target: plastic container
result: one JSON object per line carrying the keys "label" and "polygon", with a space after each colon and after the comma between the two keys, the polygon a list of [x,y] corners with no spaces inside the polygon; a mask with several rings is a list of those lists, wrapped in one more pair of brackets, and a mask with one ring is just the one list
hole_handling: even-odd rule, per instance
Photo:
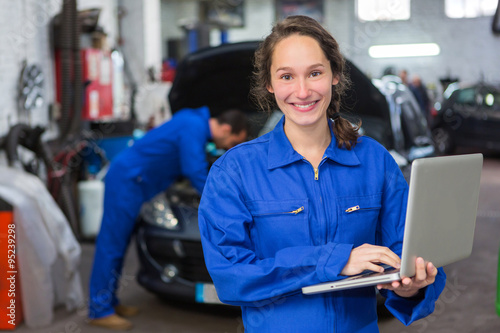
{"label": "plastic container", "polygon": [[83,237],[88,238],[95,238],[99,232],[100,228],[103,211],[104,191],[104,183],[100,180],[86,180],[78,182],[78,188],[80,204],[80,230]]}

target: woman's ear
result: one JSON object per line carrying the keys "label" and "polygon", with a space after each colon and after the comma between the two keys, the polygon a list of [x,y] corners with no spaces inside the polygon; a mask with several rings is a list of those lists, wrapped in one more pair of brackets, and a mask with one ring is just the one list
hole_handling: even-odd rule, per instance
{"label": "woman's ear", "polygon": [[339,82],[339,76],[337,75],[335,75],[333,76],[332,85],[337,85]]}
{"label": "woman's ear", "polygon": [[274,91],[271,85],[267,85],[266,87],[268,91],[272,94],[274,94]]}

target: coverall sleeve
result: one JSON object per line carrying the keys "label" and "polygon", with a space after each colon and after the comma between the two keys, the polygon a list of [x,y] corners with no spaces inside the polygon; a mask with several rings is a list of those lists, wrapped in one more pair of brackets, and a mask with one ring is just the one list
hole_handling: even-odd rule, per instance
{"label": "coverall sleeve", "polygon": [[203,190],[207,178],[208,170],[208,163],[206,159],[205,146],[207,142],[207,135],[200,125],[194,122],[190,124],[187,124],[185,130],[181,133],[179,145],[181,147],[180,152],[181,171],[183,175],[189,179],[193,187],[201,194]]}
{"label": "coverall sleeve", "polygon": [[320,246],[301,246],[284,248],[278,251],[274,257],[260,258],[256,255],[249,231],[253,220],[238,185],[228,173],[216,164],[211,169],[199,208],[199,225],[206,264],[220,299],[224,303],[241,306],[260,306],[284,296],[301,292],[301,288],[307,285],[339,279],[341,271],[347,262],[352,248],[351,244],[328,243]]}
{"label": "coverall sleeve", "polygon": [[[377,243],[381,245],[389,247],[392,251],[401,256],[402,250],[402,243],[404,232],[405,215],[408,196],[408,186],[402,174],[396,166],[391,174],[384,190],[382,208],[379,219],[380,223],[380,227],[377,237]],[[430,314],[434,311],[435,303],[444,288],[446,280],[446,276],[442,268],[439,269],[434,283],[424,288],[419,296],[414,298],[408,298],[400,297],[392,291],[384,290],[380,291],[382,295],[386,297],[385,305],[392,314],[404,324],[407,325]]]}

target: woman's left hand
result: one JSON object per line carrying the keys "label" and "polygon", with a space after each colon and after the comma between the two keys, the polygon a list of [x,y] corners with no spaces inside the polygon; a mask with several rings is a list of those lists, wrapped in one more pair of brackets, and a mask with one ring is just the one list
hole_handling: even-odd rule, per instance
{"label": "woman's left hand", "polygon": [[392,283],[377,285],[378,290],[385,289],[392,290],[398,295],[402,297],[411,297],[417,295],[419,290],[433,283],[434,283],[438,270],[431,262],[425,264],[425,261],[420,257],[416,259],[416,272],[415,276],[411,278],[407,277],[403,277],[401,281],[393,281]]}

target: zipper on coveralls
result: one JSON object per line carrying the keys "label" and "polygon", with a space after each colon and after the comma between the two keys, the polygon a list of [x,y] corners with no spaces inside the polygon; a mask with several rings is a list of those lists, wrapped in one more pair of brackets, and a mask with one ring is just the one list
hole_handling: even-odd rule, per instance
{"label": "zipper on coveralls", "polygon": [[345,210],[345,212],[350,213],[355,212],[353,211],[364,210],[368,210],[378,208],[376,207],[368,207],[360,208],[360,206],[358,205],[351,207]]}
{"label": "zipper on coveralls", "polygon": [[[323,157],[318,166],[318,168],[314,168],[313,166],[314,174],[314,178],[315,180],[319,180],[319,167],[321,164],[326,158],[327,157]],[[308,163],[310,163],[309,160]],[[312,164],[311,165],[312,167]]]}
{"label": "zipper on coveralls", "polygon": [[295,214],[295,215],[303,211],[304,209],[304,208],[302,205],[301,207],[297,209],[290,212],[285,213],[288,214]]}
{"label": "zipper on coveralls", "polygon": [[257,216],[276,215],[285,214],[292,214],[296,215],[305,210],[304,206],[302,206],[297,209],[291,211],[283,212],[275,212],[260,214],[254,215]]}
{"label": "zipper on coveralls", "polygon": [[[327,310],[330,310],[332,307],[334,315],[336,313],[336,309],[335,298],[333,298],[330,300],[326,299],[326,302]],[[313,167],[314,173],[314,180],[317,181],[319,180],[319,167],[326,158],[327,157],[323,157],[318,166],[318,168]],[[332,318],[332,322],[331,329],[332,327],[332,332],[335,332],[335,328],[336,320],[335,316],[331,316],[330,318]],[[326,238],[327,238],[330,231],[329,230],[328,225],[325,225],[326,229]],[[321,196],[321,187],[319,187],[320,194]],[[310,164],[310,162],[306,160],[309,164]],[[325,208],[323,208],[325,212],[326,212]]]}

